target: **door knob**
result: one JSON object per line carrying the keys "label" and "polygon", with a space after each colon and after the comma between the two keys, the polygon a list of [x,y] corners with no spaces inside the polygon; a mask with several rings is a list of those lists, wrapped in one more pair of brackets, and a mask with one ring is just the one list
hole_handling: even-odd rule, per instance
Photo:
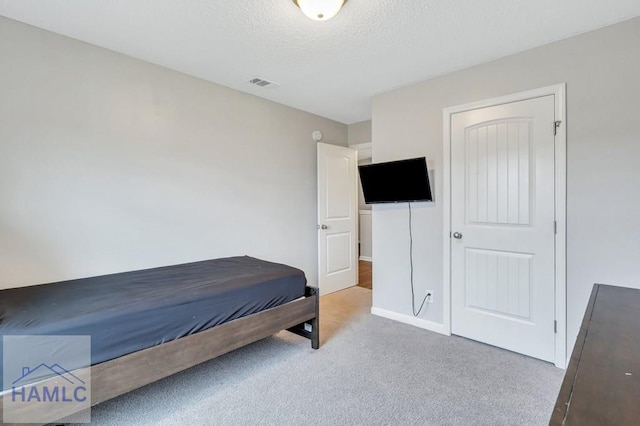
{"label": "door knob", "polygon": [[328,226],[323,224],[322,226],[321,224],[321,229],[325,230],[328,229]]}
{"label": "door knob", "polygon": [[454,232],[453,235],[453,237],[457,239],[461,239],[462,238],[462,234],[459,232]]}

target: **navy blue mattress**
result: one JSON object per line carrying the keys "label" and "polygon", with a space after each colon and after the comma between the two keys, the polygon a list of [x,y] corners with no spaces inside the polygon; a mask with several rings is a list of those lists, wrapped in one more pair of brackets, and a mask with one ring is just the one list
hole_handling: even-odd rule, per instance
{"label": "navy blue mattress", "polygon": [[292,267],[245,256],[205,261],[27,287],[0,291],[0,334],[5,335],[92,335],[92,365],[96,364],[205,330],[223,323],[286,303],[305,295],[306,278],[302,271]]}

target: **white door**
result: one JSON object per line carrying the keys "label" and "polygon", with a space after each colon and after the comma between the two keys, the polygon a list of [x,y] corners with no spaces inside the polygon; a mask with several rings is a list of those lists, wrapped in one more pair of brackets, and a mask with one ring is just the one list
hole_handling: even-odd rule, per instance
{"label": "white door", "polygon": [[321,294],[331,293],[357,284],[357,202],[357,155],[355,150],[338,146],[319,143],[317,150],[318,188],[318,240],[319,262],[319,287]]}
{"label": "white door", "polygon": [[555,270],[554,145],[554,97],[552,95],[453,114],[451,118],[451,239],[452,333],[552,362],[555,356]]}

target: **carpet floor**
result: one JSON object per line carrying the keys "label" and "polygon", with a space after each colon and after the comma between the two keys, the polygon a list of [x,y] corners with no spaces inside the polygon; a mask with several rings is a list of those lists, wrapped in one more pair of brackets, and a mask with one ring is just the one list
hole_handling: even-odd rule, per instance
{"label": "carpet floor", "polygon": [[371,315],[371,291],[359,286],[321,298],[321,327],[322,345],[318,351],[311,350],[309,340],[283,332],[193,368],[94,407],[92,411],[92,424],[103,425],[341,425],[542,425],[548,422],[564,372],[550,364],[507,351],[458,337],[448,337]]}

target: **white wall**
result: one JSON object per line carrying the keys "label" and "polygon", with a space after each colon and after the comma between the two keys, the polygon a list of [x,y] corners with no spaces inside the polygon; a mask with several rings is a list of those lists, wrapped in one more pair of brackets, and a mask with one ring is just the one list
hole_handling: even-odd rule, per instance
{"label": "white wall", "polygon": [[372,261],[372,210],[360,210],[359,217],[359,231],[360,253],[360,260]]}
{"label": "white wall", "polygon": [[347,126],[141,61],[0,17],[0,289],[218,257],[246,254],[295,266],[305,270],[310,283],[317,284],[316,177],[316,144],[310,137],[312,130],[322,130],[326,142],[347,145]]}
{"label": "white wall", "polygon": [[[359,231],[360,257],[364,260],[372,260],[372,218],[371,205],[366,203],[364,197],[361,182],[358,176],[359,217]],[[361,159],[358,162],[359,165],[371,164],[371,158]]]}
{"label": "white wall", "polygon": [[[359,151],[358,153],[359,165],[370,164],[371,162],[371,148],[372,126],[371,120],[357,123],[348,125],[348,146],[353,147]],[[370,209],[370,207],[365,204],[362,195],[361,186],[360,189],[360,209]],[[363,149],[362,144],[367,144],[367,147]]]}
{"label": "white wall", "polygon": [[371,142],[372,138],[372,120],[355,123],[348,125],[348,145],[354,145]]}
{"label": "white wall", "polygon": [[[362,165],[371,164],[371,152],[372,120],[360,122],[348,125],[348,145],[358,149],[358,165]],[[360,213],[359,216],[359,232],[360,254],[361,258],[367,260],[372,258],[372,225],[371,206],[365,203],[361,182],[358,175],[358,205]],[[362,144],[367,144],[369,148],[362,150]]]}
{"label": "white wall", "polygon": [[[373,100],[373,161],[378,162],[425,155],[429,161],[429,169],[435,169],[435,204],[416,205],[414,212],[414,251],[416,299],[428,289],[435,291],[435,300],[420,317],[438,323],[442,322],[442,248],[443,244],[442,175],[442,109],[448,107],[563,82],[567,82],[568,138],[568,220],[567,227],[568,249],[568,343],[571,350],[593,283],[606,283],[640,288],[640,134],[638,130],[640,93],[640,17],[629,21],[407,87],[377,96]],[[375,307],[411,317],[406,206],[375,206],[373,222],[374,283],[373,303]]]}

